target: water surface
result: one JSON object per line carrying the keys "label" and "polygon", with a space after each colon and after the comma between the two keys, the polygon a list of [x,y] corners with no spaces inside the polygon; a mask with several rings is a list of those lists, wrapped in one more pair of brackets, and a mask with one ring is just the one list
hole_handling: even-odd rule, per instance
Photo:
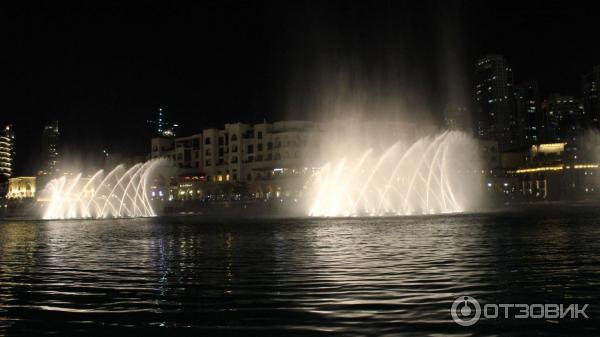
{"label": "water surface", "polygon": [[[0,221],[0,335],[79,334],[95,335],[118,334],[135,335],[146,334],[226,336],[425,335],[600,335],[596,327],[600,311],[600,212],[589,208],[552,209],[501,214],[369,219],[303,219],[205,220],[197,217],[88,221]],[[449,310],[453,300],[462,294],[472,296],[484,303],[588,303],[588,320],[483,320],[471,327],[460,327],[452,321]]]}

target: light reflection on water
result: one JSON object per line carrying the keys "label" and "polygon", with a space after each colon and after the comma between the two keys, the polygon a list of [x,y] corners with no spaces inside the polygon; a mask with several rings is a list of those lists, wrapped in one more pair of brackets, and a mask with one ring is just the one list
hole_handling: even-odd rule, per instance
{"label": "light reflection on water", "polygon": [[[204,331],[212,335],[323,335],[333,333],[344,335],[418,335],[446,333],[450,335],[508,333],[512,335],[583,333],[597,335],[594,316],[599,318],[600,272],[600,213],[587,208],[583,210],[461,216],[402,218],[205,221],[193,217],[154,219],[84,221],[18,222],[0,221],[0,335],[23,335],[90,331],[140,333],[171,329],[174,333],[193,334]],[[590,303],[588,322],[559,321],[484,320],[469,329],[453,324],[449,313],[451,302],[460,294],[472,295],[485,303]]]}

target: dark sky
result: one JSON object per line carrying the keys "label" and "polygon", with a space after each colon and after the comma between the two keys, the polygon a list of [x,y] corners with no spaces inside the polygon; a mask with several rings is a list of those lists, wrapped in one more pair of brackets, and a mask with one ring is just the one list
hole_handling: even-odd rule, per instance
{"label": "dark sky", "polygon": [[54,119],[60,119],[64,152],[84,160],[96,158],[105,147],[111,151],[145,154],[149,147],[147,121],[161,104],[181,126],[179,134],[184,135],[227,122],[253,122],[286,118],[308,118],[310,106],[304,106],[305,97],[338,69],[359,73],[371,82],[394,83],[426,103],[434,115],[453,95],[468,95],[471,67],[476,59],[486,53],[499,53],[506,56],[514,69],[516,79],[537,79],[544,94],[555,92],[578,95],[581,75],[600,62],[597,11],[589,1],[454,2],[450,1],[272,1],[233,1],[161,2],[149,1],[142,3],[109,2],[60,4],[51,1],[19,6],[0,5],[0,17],[3,40],[1,123],[14,123],[17,131],[17,175],[34,173],[42,126]]}

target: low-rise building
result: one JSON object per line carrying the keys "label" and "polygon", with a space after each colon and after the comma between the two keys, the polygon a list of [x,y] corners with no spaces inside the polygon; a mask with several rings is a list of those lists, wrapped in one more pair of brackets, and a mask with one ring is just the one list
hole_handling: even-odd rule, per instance
{"label": "low-rise building", "polygon": [[563,200],[575,200],[597,198],[599,189],[599,164],[595,162],[589,162],[575,159],[567,150],[566,143],[551,143],[531,146],[530,153],[531,161],[529,165],[519,168],[514,171],[519,180],[519,190],[523,197],[534,199]]}
{"label": "low-rise building", "polygon": [[9,179],[8,186],[8,192],[6,196],[9,199],[17,199],[34,198],[36,194],[36,177],[14,177]]}
{"label": "low-rise building", "polygon": [[207,128],[200,133],[187,137],[171,138],[161,137],[153,138],[151,142],[151,158],[169,158],[182,174],[201,177],[204,182],[218,182],[233,181],[242,182],[260,180],[273,174],[274,169],[290,169],[299,170],[303,168],[309,155],[316,150],[310,146],[315,143],[315,135],[319,132],[317,123],[305,121],[285,121],[287,122],[263,123],[252,125],[240,123],[225,124],[223,129]]}

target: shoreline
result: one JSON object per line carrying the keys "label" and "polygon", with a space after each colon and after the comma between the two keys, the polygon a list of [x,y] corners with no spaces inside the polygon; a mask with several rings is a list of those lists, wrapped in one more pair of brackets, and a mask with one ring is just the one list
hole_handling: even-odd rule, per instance
{"label": "shoreline", "polygon": [[316,220],[341,219],[355,220],[366,219],[404,218],[409,219],[429,218],[496,215],[507,215],[525,213],[533,211],[556,212],[570,214],[569,210],[587,209],[596,207],[600,210],[600,201],[592,200],[582,201],[542,201],[507,203],[502,205],[463,212],[449,213],[401,215],[390,215],[373,216],[365,215],[328,217],[324,216],[307,216],[292,207],[284,205],[258,207],[255,205],[230,203],[226,206],[215,204],[198,207],[194,209],[184,209],[180,208],[160,211],[153,217],[132,217],[98,218],[50,219],[43,219],[39,217],[23,215],[24,209],[20,209],[13,215],[0,214],[0,222],[13,221],[68,221],[91,220],[97,221],[174,218],[201,218],[209,220],[224,220],[237,219],[241,220],[280,219],[312,219]]}

